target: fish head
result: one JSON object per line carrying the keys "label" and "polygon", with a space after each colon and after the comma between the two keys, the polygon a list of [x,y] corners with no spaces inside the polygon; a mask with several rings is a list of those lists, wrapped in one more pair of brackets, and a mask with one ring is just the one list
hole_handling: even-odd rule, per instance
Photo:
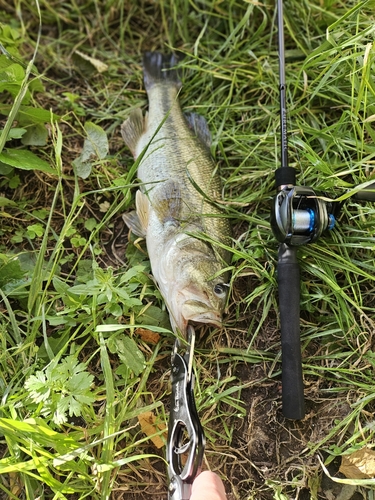
{"label": "fish head", "polygon": [[169,269],[174,277],[169,283],[168,291],[165,298],[170,315],[171,322],[174,332],[180,331],[182,335],[186,336],[187,327],[189,323],[196,325],[203,324],[210,324],[218,327],[222,326],[222,315],[225,308],[229,288],[226,282],[226,276],[219,274],[223,267],[212,251],[205,252],[194,249],[190,249],[183,258],[179,257],[174,264],[174,269]]}

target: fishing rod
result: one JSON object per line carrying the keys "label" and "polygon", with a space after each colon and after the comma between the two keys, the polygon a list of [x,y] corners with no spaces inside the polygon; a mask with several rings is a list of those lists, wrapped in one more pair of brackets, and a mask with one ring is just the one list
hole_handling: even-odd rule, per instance
{"label": "fishing rod", "polygon": [[[333,228],[342,204],[334,201],[326,202],[310,186],[296,186],[296,169],[288,165],[287,109],[286,98],[285,57],[283,11],[283,0],[277,0],[279,71],[280,125],[280,167],[275,170],[275,181],[277,193],[273,201],[271,217],[271,226],[274,234],[279,243],[277,270],[282,363],[282,411],[285,418],[299,420],[305,416],[305,408],[300,335],[300,270],[298,260],[298,247],[316,241],[325,231]],[[375,183],[355,193],[353,198],[359,201],[375,201]]]}

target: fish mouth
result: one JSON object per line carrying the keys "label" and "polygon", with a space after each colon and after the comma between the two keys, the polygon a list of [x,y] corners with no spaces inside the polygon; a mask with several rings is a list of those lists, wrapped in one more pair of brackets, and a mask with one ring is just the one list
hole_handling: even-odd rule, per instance
{"label": "fish mouth", "polygon": [[185,301],[182,306],[181,315],[187,327],[187,323],[202,324],[210,324],[218,327],[222,327],[222,320],[220,312],[212,308],[212,306],[208,304],[194,299],[190,299]]}
{"label": "fish mouth", "polygon": [[187,292],[184,290],[171,295],[169,302],[166,303],[169,310],[172,329],[175,333],[180,332],[186,339],[188,324],[192,324],[195,326],[205,324],[209,324],[220,328],[222,325],[222,311],[211,303],[208,298],[199,296],[194,290],[191,289]]}

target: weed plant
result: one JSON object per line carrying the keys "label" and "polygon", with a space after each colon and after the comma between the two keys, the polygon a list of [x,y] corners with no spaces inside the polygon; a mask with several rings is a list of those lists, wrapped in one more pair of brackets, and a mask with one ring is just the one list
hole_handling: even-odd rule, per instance
{"label": "weed plant", "polygon": [[[212,150],[223,181],[223,205],[233,227],[231,295],[223,329],[202,329],[195,358],[197,406],[207,438],[205,466],[217,471],[225,481],[229,500],[334,498],[341,480],[356,498],[374,498],[374,476],[345,478],[338,470],[342,457],[374,446],[375,354],[374,289],[375,207],[371,202],[360,203],[350,198],[358,186],[375,180],[374,1],[285,0],[286,67],[290,164],[298,170],[298,181],[344,203],[335,229],[312,245],[298,250],[302,270],[301,331],[307,415],[302,422],[285,421],[281,413],[279,328],[276,279],[277,243],[270,229],[270,208],[274,190],[274,171],[279,165],[278,66],[275,4],[269,1],[144,0],[0,1],[0,108],[2,128],[0,139],[0,344],[0,499],[116,499],[167,498],[165,448],[169,401],[169,358],[174,341],[163,302],[151,278],[144,242],[129,235],[120,215],[133,207],[136,187],[136,164],[120,138],[120,125],[135,107],[147,108],[141,64],[143,50],[179,51],[185,56],[181,64],[184,85],[180,96],[183,109],[205,115],[213,136]],[[148,433],[141,422],[149,421]]]}

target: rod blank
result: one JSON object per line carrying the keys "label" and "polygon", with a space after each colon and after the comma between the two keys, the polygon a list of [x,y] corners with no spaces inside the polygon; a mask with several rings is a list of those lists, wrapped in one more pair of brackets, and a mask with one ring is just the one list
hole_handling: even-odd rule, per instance
{"label": "rod blank", "polygon": [[285,66],[284,39],[283,16],[283,7],[282,0],[278,0],[277,6],[278,18],[278,40],[279,62],[279,87],[280,109],[280,119],[281,159],[281,167],[288,167],[288,148],[287,125],[286,89]]}

